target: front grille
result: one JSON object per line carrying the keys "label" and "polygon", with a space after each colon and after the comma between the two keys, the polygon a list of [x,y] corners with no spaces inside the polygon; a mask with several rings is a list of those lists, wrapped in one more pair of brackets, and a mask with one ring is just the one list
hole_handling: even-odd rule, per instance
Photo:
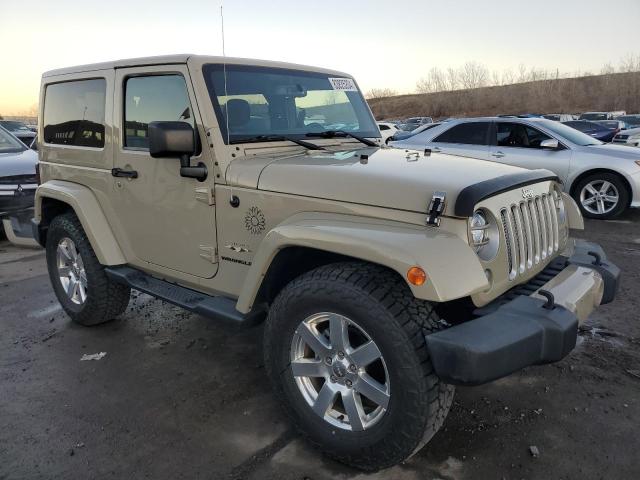
{"label": "front grille", "polygon": [[620,140],[627,140],[629,137],[629,135],[617,135],[615,138],[615,139]]}
{"label": "front grille", "polygon": [[35,172],[32,174],[22,175],[8,176],[4,176],[0,177],[0,185],[5,185],[30,184],[37,183],[37,178]]}
{"label": "front grille", "polygon": [[558,251],[560,241],[557,211],[555,205],[557,193],[553,192],[522,201],[501,210],[501,220],[505,236],[508,261],[508,271],[509,279],[512,280],[535,267]]}

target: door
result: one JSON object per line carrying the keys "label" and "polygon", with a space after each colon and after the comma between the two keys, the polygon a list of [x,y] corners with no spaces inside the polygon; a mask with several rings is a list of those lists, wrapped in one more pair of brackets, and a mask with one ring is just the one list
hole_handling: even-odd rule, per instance
{"label": "door", "polygon": [[215,211],[213,204],[214,176],[211,172],[204,182],[180,176],[180,161],[175,158],[153,158],[149,155],[148,124],[153,121],[184,121],[197,129],[197,150],[191,160],[192,165],[202,162],[213,172],[211,153],[208,148],[202,148],[199,138],[204,138],[202,125],[185,65],[163,66],[116,70],[116,82],[114,123],[118,126],[115,142],[113,167],[128,172],[136,172],[137,178],[113,177],[114,196],[117,200],[116,222],[119,235],[133,259],[128,261],[134,264],[150,264],[198,277],[207,278],[214,276],[217,270]]}
{"label": "door", "polygon": [[572,153],[570,149],[564,146],[559,141],[559,147],[555,149],[542,148],[541,143],[545,140],[555,139],[546,133],[528,124],[515,122],[496,122],[492,132],[492,145],[490,149],[490,160],[529,169],[538,169],[542,168],[550,170],[560,177],[563,181],[567,180],[571,157]]}
{"label": "door", "polygon": [[489,128],[492,123],[480,121],[481,122],[467,122],[456,124],[444,132],[438,135],[430,142],[425,146],[437,153],[444,153],[486,160],[489,153]]}

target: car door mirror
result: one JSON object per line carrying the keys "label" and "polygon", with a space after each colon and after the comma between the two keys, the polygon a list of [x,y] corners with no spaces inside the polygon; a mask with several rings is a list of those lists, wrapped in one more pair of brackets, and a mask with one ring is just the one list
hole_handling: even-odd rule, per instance
{"label": "car door mirror", "polygon": [[149,149],[150,156],[154,158],[171,157],[180,159],[180,175],[184,177],[193,178],[203,181],[207,178],[207,169],[204,163],[200,162],[197,166],[190,166],[190,158],[195,152],[196,141],[195,140],[195,132],[192,126],[186,122],[176,121],[155,121],[149,123],[148,127]]}
{"label": "car door mirror", "polygon": [[546,139],[541,142],[540,145],[542,149],[552,150],[556,150],[559,148],[559,144],[558,140],[554,139]]}

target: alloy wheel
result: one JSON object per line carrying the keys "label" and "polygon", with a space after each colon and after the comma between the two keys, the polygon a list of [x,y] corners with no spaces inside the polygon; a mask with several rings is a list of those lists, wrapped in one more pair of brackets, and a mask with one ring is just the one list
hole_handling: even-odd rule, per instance
{"label": "alloy wheel", "polygon": [[615,209],[618,204],[620,197],[618,190],[614,184],[605,180],[595,180],[586,184],[582,189],[580,193],[580,200],[582,207],[588,212],[597,215],[603,215],[609,213]]}
{"label": "alloy wheel", "polygon": [[345,430],[358,431],[366,430],[376,424],[384,415],[388,408],[390,397],[390,384],[386,363],[377,345],[357,323],[347,317],[334,313],[323,312],[309,316],[300,323],[293,337],[290,352],[291,370],[297,386],[306,402],[316,414],[332,425]]}
{"label": "alloy wheel", "polygon": [[58,243],[56,256],[58,276],[63,289],[71,301],[77,305],[81,305],[86,301],[87,295],[87,277],[82,258],[75,245],[71,239],[64,237]]}

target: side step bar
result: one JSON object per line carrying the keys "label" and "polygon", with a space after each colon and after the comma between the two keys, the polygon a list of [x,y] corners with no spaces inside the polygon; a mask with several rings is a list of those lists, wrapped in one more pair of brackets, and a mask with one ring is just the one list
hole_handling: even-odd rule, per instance
{"label": "side step bar", "polygon": [[124,266],[106,267],[105,272],[110,279],[188,310],[208,317],[229,320],[236,322],[255,322],[261,319],[261,312],[244,315],[235,309],[235,301],[225,297],[207,295],[163,280],[157,279],[139,270]]}

